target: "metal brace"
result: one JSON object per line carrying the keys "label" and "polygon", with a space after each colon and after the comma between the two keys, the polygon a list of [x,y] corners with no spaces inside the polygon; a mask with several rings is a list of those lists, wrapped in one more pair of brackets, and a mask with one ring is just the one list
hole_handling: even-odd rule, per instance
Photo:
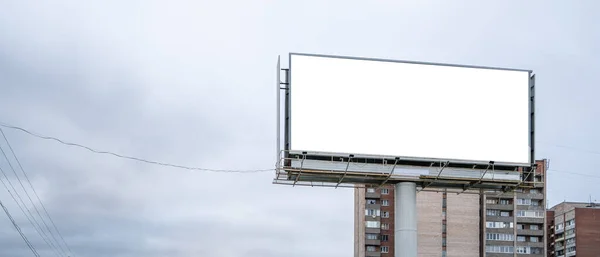
{"label": "metal brace", "polygon": [[337,188],[341,183],[345,177],[346,175],[351,161],[354,156],[355,155],[349,155],[348,162],[343,175],[338,182],[335,187],[337,190]]}
{"label": "metal brace", "polygon": [[294,187],[299,180],[302,173],[303,165],[304,161],[306,158],[306,153],[303,153],[303,157],[301,161],[300,170],[293,184]]}
{"label": "metal brace", "polygon": [[401,158],[397,157],[396,156],[394,164],[389,174],[383,182],[379,185],[377,189],[379,189],[389,180],[392,175],[395,168],[400,159]]}
{"label": "metal brace", "polygon": [[439,179],[440,176],[442,172],[445,168],[446,167],[448,166],[450,162],[448,161],[444,163],[444,164],[439,171],[435,179],[433,180],[435,181],[430,182],[422,187],[419,191],[423,191],[424,189],[432,184]]}
{"label": "metal brace", "polygon": [[492,168],[492,172],[494,172],[494,161],[490,161],[488,165],[481,176],[479,180],[476,182],[469,183],[469,185],[464,188],[462,192],[456,194],[460,194],[463,193],[472,187],[476,184],[481,184],[482,180],[486,174],[489,169]]}

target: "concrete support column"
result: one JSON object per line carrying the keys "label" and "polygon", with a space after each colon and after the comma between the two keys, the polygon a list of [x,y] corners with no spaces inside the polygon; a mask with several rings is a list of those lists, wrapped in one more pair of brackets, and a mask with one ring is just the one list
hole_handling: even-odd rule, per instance
{"label": "concrete support column", "polygon": [[417,257],[417,217],[416,194],[416,184],[413,182],[402,182],[395,185],[395,241],[394,245],[395,257]]}

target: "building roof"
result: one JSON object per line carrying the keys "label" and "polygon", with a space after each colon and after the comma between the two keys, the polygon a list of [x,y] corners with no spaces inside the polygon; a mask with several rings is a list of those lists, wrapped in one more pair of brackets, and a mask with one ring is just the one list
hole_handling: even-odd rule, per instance
{"label": "building roof", "polygon": [[577,208],[599,208],[600,210],[600,203],[590,202],[562,202],[549,209],[549,210],[559,212],[563,211],[562,212],[571,210]]}

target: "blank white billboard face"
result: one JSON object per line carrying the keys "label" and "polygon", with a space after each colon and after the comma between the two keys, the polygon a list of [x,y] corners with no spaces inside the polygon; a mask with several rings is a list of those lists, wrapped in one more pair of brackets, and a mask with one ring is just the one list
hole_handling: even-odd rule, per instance
{"label": "blank white billboard face", "polygon": [[290,59],[291,81],[290,139],[291,150],[330,153],[340,153],[475,161],[480,162],[494,161],[499,163],[530,164],[529,131],[529,71],[520,71],[461,67],[325,57],[291,54]]}

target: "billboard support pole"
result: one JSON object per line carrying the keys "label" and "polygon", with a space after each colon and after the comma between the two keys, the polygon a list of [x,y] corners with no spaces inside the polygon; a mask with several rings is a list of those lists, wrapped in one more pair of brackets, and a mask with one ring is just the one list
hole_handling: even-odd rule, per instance
{"label": "billboard support pole", "polygon": [[416,183],[412,182],[400,182],[395,185],[395,224],[394,233],[395,241],[394,239],[395,257],[417,257],[417,217],[416,194]]}

